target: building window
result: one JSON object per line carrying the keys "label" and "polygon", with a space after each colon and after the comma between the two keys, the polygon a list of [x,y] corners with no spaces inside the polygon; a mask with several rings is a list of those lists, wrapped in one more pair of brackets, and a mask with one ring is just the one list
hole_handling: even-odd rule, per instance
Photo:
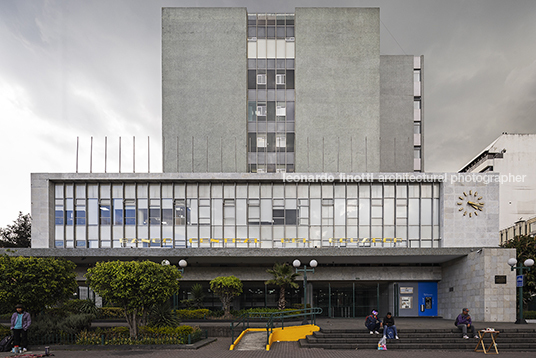
{"label": "building window", "polygon": [[175,200],[175,225],[179,226],[180,225],[185,225],[187,222],[189,225],[189,217],[188,213],[189,209],[186,208],[185,201],[183,200]]}
{"label": "building window", "polygon": [[64,225],[64,212],[63,199],[56,199],[55,202],[55,225]]}
{"label": "building window", "polygon": [[276,74],[276,84],[279,85],[284,85],[285,83],[285,74]]}
{"label": "building window", "polygon": [[111,203],[109,199],[104,199],[100,201],[100,224],[103,225],[110,225],[111,223]]}
{"label": "building window", "polygon": [[279,148],[285,148],[286,146],[286,135],[284,134],[277,134],[276,137],[276,147]]}
{"label": "building window", "polygon": [[224,225],[231,225],[235,224],[235,199],[224,199],[223,206],[224,206],[223,211],[224,211],[223,215],[224,219]]}
{"label": "building window", "polygon": [[414,109],[419,110],[421,109],[421,101],[419,100],[414,100]]}
{"label": "building window", "polygon": [[114,225],[123,225],[123,199],[113,199],[113,203],[114,221]]}
{"label": "building window", "polygon": [[267,135],[265,134],[258,134],[257,137],[257,147],[260,148],[265,148],[267,145]]}
{"label": "building window", "polygon": [[420,148],[415,148],[414,151],[414,158],[416,159],[420,159],[421,157],[421,153]]}
{"label": "building window", "polygon": [[149,224],[152,225],[160,225],[161,221],[161,212],[160,203],[159,199],[152,199],[150,200],[149,213]]}
{"label": "building window", "polygon": [[135,219],[136,213],[135,206],[135,202],[134,198],[129,200],[125,200],[124,205],[125,203],[125,225],[135,225],[136,221],[136,217]]}
{"label": "building window", "polygon": [[414,70],[414,82],[420,82],[421,80],[421,71],[419,70]]}
{"label": "building window", "polygon": [[272,216],[273,214],[273,224],[276,225],[296,225],[297,214],[297,210],[295,209],[287,209],[281,208],[283,209],[273,209]]}
{"label": "building window", "polygon": [[276,114],[278,117],[282,117],[286,116],[286,107],[284,102],[277,102],[276,109]]}
{"label": "building window", "polygon": [[420,123],[416,122],[415,124],[414,122],[414,134],[420,134],[421,132],[421,127]]}
{"label": "building window", "polygon": [[76,206],[75,211],[76,225],[86,225],[86,216],[85,203],[85,199],[76,199]]}
{"label": "building window", "polygon": [[262,85],[266,85],[266,81],[267,77],[266,74],[257,74],[257,84]]}
{"label": "building window", "polygon": [[263,105],[257,105],[257,109],[256,114],[258,116],[266,116],[267,112],[267,107],[264,103]]}

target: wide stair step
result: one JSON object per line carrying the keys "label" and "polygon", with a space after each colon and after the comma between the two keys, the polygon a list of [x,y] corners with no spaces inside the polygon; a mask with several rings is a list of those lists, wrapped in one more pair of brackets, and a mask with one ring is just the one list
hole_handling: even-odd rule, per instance
{"label": "wide stair step", "polygon": [[[387,348],[398,350],[446,350],[461,351],[474,350],[479,339],[471,338],[466,340],[461,338],[461,332],[456,329],[451,330],[437,329],[398,329],[399,340],[392,339],[387,341]],[[378,342],[382,336],[374,334],[372,335],[366,330],[338,329],[322,329],[299,341],[300,347],[305,348],[344,349],[376,349]],[[500,351],[536,351],[536,329],[495,329],[500,332],[496,339],[497,346]],[[486,336],[484,343],[488,347],[492,339]]]}

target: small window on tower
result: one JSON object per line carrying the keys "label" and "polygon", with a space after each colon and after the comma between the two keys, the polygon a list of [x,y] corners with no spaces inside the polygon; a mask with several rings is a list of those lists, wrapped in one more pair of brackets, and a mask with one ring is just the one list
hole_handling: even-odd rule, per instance
{"label": "small window on tower", "polygon": [[276,115],[279,116],[286,116],[286,109],[285,102],[277,102],[276,109]]}
{"label": "small window on tower", "polygon": [[257,84],[261,85],[265,85],[266,83],[266,78],[267,78],[266,74],[257,74]]}
{"label": "small window on tower", "polygon": [[258,104],[257,106],[256,115],[259,116],[266,116],[267,110],[267,106],[264,104]]}
{"label": "small window on tower", "polygon": [[258,134],[257,137],[257,147],[260,148],[265,148],[267,145],[267,135],[265,134]]}
{"label": "small window on tower", "polygon": [[285,83],[285,74],[276,74],[276,84],[279,85],[284,85]]}
{"label": "small window on tower", "polygon": [[277,134],[276,137],[276,147],[278,148],[282,148],[286,147],[286,135],[284,134]]}

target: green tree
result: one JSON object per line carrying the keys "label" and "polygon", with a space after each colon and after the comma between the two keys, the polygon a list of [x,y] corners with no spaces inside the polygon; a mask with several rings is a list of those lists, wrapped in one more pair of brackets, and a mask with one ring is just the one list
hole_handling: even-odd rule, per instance
{"label": "green tree", "polygon": [[24,305],[27,310],[34,315],[38,314],[47,307],[54,305],[61,301],[71,298],[77,287],[76,276],[74,270],[76,266],[73,262],[62,259],[50,258],[18,257],[3,255],[0,258],[0,306],[8,310],[12,310],[16,304],[20,303]]}
{"label": "green tree", "polygon": [[224,318],[231,318],[230,310],[231,300],[235,297],[240,295],[243,291],[243,284],[237,277],[233,276],[220,276],[210,281],[210,288],[221,300],[224,312]]}
{"label": "green tree", "polygon": [[20,211],[18,217],[15,221],[13,225],[9,225],[4,229],[0,228],[0,247],[20,247],[25,248],[30,247],[31,229],[31,218],[30,214],[23,215]]}
{"label": "green tree", "polygon": [[[522,235],[520,236],[516,236],[512,239],[502,244],[501,247],[508,248],[516,248],[517,267],[527,259],[532,259],[536,261],[536,238],[529,236]],[[523,300],[525,305],[536,296],[536,267],[532,267],[531,271],[524,271],[525,275],[526,283],[523,290]]]}
{"label": "green tree", "polygon": [[279,286],[280,290],[279,298],[278,307],[281,310],[285,309],[286,303],[285,294],[287,287],[297,288],[300,286],[295,282],[295,278],[300,274],[295,273],[294,269],[286,263],[280,264],[276,262],[273,268],[266,271],[275,277],[265,282],[268,285],[274,285]]}
{"label": "green tree", "polygon": [[131,337],[138,337],[138,326],[146,323],[147,315],[150,308],[165,301],[179,289],[179,280],[181,275],[178,269],[174,266],[158,264],[150,261],[132,261],[128,262],[120,261],[98,262],[95,267],[88,269],[86,276],[88,285],[98,294],[105,299],[123,308],[130,331]]}
{"label": "green tree", "polygon": [[199,309],[203,308],[203,302],[205,295],[204,289],[203,288],[201,284],[197,283],[192,286],[191,291],[192,298],[190,299],[182,300],[181,302],[187,306],[188,308],[192,308]]}

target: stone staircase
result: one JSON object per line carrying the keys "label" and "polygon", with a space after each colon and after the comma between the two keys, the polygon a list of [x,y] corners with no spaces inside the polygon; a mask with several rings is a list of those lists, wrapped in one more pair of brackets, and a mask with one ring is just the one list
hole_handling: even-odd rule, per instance
{"label": "stone staircase", "polygon": [[[473,351],[479,340],[474,338],[463,339],[460,331],[456,329],[405,329],[398,329],[399,340],[392,339],[387,341],[387,350],[436,350]],[[382,335],[370,334],[368,330],[354,329],[322,329],[299,341],[301,348],[343,349],[377,349],[377,344]],[[536,329],[523,327],[518,329],[502,329],[495,327],[495,330],[500,332],[496,339],[498,350],[514,352],[519,351],[536,351]],[[491,343],[491,339],[486,335],[485,342],[486,348]]]}

